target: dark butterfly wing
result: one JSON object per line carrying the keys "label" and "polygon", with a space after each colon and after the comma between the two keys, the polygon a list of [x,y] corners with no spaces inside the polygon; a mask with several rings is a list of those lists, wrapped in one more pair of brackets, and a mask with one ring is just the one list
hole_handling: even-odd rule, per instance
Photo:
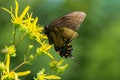
{"label": "dark butterfly wing", "polygon": [[75,11],[77,12],[73,12],[63,16],[50,23],[48,27],[66,27],[71,29],[75,31],[77,30],[82,22],[86,16],[87,15],[83,12]]}
{"label": "dark butterfly wing", "polygon": [[77,30],[84,19],[86,15],[84,12],[73,12],[71,13],[70,13],[59,18],[49,24],[48,27],[45,27],[45,33],[47,36],[50,44],[54,44],[54,47],[57,52],[59,52],[60,56],[63,57],[63,56],[67,58],[68,57],[72,57],[72,49],[73,51],[72,46],[70,43],[77,35],[76,29]]}

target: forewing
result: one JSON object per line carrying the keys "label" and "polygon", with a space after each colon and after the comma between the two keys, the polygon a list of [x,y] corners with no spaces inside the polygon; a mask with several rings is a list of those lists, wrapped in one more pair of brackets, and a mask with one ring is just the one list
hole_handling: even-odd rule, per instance
{"label": "forewing", "polygon": [[71,29],[75,31],[80,27],[80,25],[86,16],[87,15],[83,12],[75,11],[77,12],[73,12],[65,15],[57,19],[49,24],[48,28],[53,27],[66,27]]}

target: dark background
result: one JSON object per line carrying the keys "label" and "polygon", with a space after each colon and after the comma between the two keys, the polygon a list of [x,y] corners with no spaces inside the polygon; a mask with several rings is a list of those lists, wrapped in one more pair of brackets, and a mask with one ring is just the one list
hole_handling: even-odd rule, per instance
{"label": "dark background", "polygon": [[[52,21],[58,17],[70,12],[75,11],[82,11],[86,13],[87,14],[86,18],[78,31],[79,36],[72,42],[73,46],[74,49],[73,54],[76,58],[78,61],[78,63],[76,63],[71,59],[65,59],[65,63],[69,63],[69,65],[66,71],[61,75],[62,79],[63,80],[120,80],[120,28],[120,0],[19,0],[20,12],[28,5],[32,6],[31,7],[29,12],[33,12],[34,17],[38,16],[39,18],[39,24],[43,26],[47,25]],[[12,25],[10,15],[1,9],[0,10],[0,49],[2,49],[5,45],[9,45],[10,41],[13,37],[12,38],[13,23]],[[25,65],[18,70],[19,71],[23,71],[27,69],[31,69],[33,73],[28,76],[21,78],[23,80],[32,80],[34,76],[35,77],[37,72],[43,67],[50,69],[47,67],[50,59],[48,59],[46,55],[43,55],[38,57],[34,60],[33,65]],[[25,41],[22,42],[17,48],[17,57],[13,58],[12,57],[11,68],[12,68],[16,66],[22,62],[23,60],[23,54],[26,52],[27,48],[27,43],[29,43],[29,39],[25,37]],[[14,0],[0,0],[0,7],[5,7],[10,9],[10,5],[14,5]],[[52,48],[50,52],[51,53],[55,56],[55,58],[59,60],[60,56],[55,52],[53,48]],[[0,60],[3,61],[4,59],[4,55],[0,53]],[[45,16],[48,16],[46,21]],[[24,48],[23,46],[24,43]]]}

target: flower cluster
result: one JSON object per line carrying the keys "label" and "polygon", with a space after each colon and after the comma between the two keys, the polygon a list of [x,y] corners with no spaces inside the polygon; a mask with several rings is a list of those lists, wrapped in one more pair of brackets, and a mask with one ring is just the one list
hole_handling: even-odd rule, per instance
{"label": "flower cluster", "polygon": [[46,79],[48,80],[53,79],[57,79],[55,80],[60,79],[62,79],[60,77],[53,75],[49,75],[45,74],[45,69],[43,69],[38,73],[37,74],[37,78],[33,78],[36,80],[46,80]]}
{"label": "flower cluster", "polygon": [[0,80],[14,80],[12,79],[16,80],[19,80],[18,76],[19,77],[20,76],[24,76],[30,74],[31,72],[32,71],[28,70],[21,72],[16,72],[13,70],[10,71],[10,56],[15,54],[16,51],[14,46],[13,45],[8,47],[6,45],[6,48],[2,51],[6,53],[6,57],[5,55],[6,58],[5,63],[1,62],[0,63],[0,72],[2,72],[2,75]]}
{"label": "flower cluster", "polygon": [[[59,74],[63,73],[66,68],[67,68],[68,64],[64,65],[62,65],[64,60],[56,61],[58,60],[52,60],[50,64],[49,64],[53,74],[55,73],[53,72],[57,72],[57,74]],[[53,79],[57,80],[58,79],[62,79],[58,76],[52,75],[47,75],[44,68],[37,74],[37,78],[33,78],[36,80],[46,80],[47,79],[48,80]]]}
{"label": "flower cluster", "polygon": [[63,64],[64,60],[56,61],[57,60],[52,60],[50,64],[49,64],[52,70],[55,71],[59,73],[63,73],[66,68],[67,68],[68,64],[64,65]]}
{"label": "flower cluster", "polygon": [[[20,68],[22,65],[31,63],[31,61],[33,61],[36,57],[37,56],[41,54],[45,54],[53,61],[50,64],[51,69],[56,70],[56,73],[59,73],[64,71],[68,65],[66,65],[62,66],[63,61],[59,61],[61,62],[55,60],[53,56],[49,53],[49,49],[53,46],[47,43],[47,36],[43,34],[43,32],[44,28],[38,24],[37,25],[38,19],[38,17],[33,18],[32,15],[32,13],[28,13],[28,12],[30,8],[30,6],[28,6],[23,10],[21,14],[17,14],[19,13],[19,5],[17,1],[18,0],[15,0],[15,8],[14,10],[12,6],[11,6],[10,10],[6,8],[2,7],[2,9],[9,13],[11,16],[11,21],[14,25],[15,26],[15,30],[13,32],[13,37],[14,35],[13,39],[12,44],[11,46],[7,46],[3,49],[1,50],[5,55],[5,62],[0,62],[0,71],[1,77],[0,75],[0,80],[19,80],[19,76],[24,76],[30,74],[31,72],[32,71],[28,70],[20,72],[16,72],[16,69]],[[28,50],[26,54],[23,62],[13,69],[11,71],[10,67],[10,63],[12,55],[14,58],[17,54],[16,53],[16,46],[23,40],[26,35],[28,35],[29,38],[37,42],[37,43],[41,46],[36,49],[36,53],[34,54],[30,54],[30,52],[34,46],[33,45],[29,45]],[[37,78],[33,78],[36,80],[55,79],[61,79],[61,78],[57,76],[52,74],[53,75],[49,74],[49,75],[44,72],[46,72],[45,69],[43,69],[37,74]],[[19,32],[20,31],[24,33],[22,37],[17,41],[15,40],[16,34],[16,28],[19,28]]]}
{"label": "flower cluster", "polygon": [[[43,46],[40,47],[40,51],[42,51],[42,52],[47,54],[49,57],[53,59],[52,55],[49,53],[48,52],[48,51],[51,47],[52,46],[48,44],[46,40],[47,40],[47,36],[42,33],[44,32],[42,32],[44,28],[42,26],[38,25],[37,26],[38,18],[39,17],[34,18],[32,17],[32,13],[29,14],[28,11],[30,8],[30,6],[27,6],[20,15],[18,15],[19,7],[19,5],[17,1],[15,1],[15,6],[16,4],[14,12],[12,7],[11,6],[11,10],[9,10],[5,8],[2,7],[2,9],[6,11],[10,14],[12,19],[11,20],[14,25],[18,27],[18,26],[21,28],[18,28],[22,31],[25,31],[25,34],[28,34],[30,38],[32,38],[33,40],[33,38],[41,45]],[[46,44],[48,48],[44,50],[43,49],[45,46],[46,48]]]}

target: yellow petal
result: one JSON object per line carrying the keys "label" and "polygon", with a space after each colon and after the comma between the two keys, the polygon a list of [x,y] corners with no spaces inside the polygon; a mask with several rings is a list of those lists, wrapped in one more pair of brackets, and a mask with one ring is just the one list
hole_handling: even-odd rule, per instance
{"label": "yellow petal", "polygon": [[15,11],[15,16],[17,19],[18,15],[18,10],[19,6],[17,1],[15,1],[15,6],[16,4]]}
{"label": "yellow petal", "polygon": [[[3,7],[2,8],[2,9],[9,13],[12,17],[14,17],[13,13],[9,10]],[[12,11],[12,6],[11,9]]]}
{"label": "yellow petal", "polygon": [[58,68],[59,67],[63,64],[64,60],[62,58],[57,64]]}
{"label": "yellow petal", "polygon": [[27,6],[21,14],[20,17],[22,20],[23,16],[24,18],[27,13],[30,7],[31,6]]}
{"label": "yellow petal", "polygon": [[35,20],[34,21],[35,26],[38,20],[38,18],[37,16]]}
{"label": "yellow petal", "polygon": [[45,79],[62,79],[58,76],[52,75],[50,76],[45,76]]}
{"label": "yellow petal", "polygon": [[50,53],[46,52],[44,52],[45,54],[49,56],[53,61],[54,59],[54,58]]}
{"label": "yellow petal", "polygon": [[17,73],[19,77],[20,76],[24,76],[30,74],[31,72],[29,69],[28,71],[20,72]]}

